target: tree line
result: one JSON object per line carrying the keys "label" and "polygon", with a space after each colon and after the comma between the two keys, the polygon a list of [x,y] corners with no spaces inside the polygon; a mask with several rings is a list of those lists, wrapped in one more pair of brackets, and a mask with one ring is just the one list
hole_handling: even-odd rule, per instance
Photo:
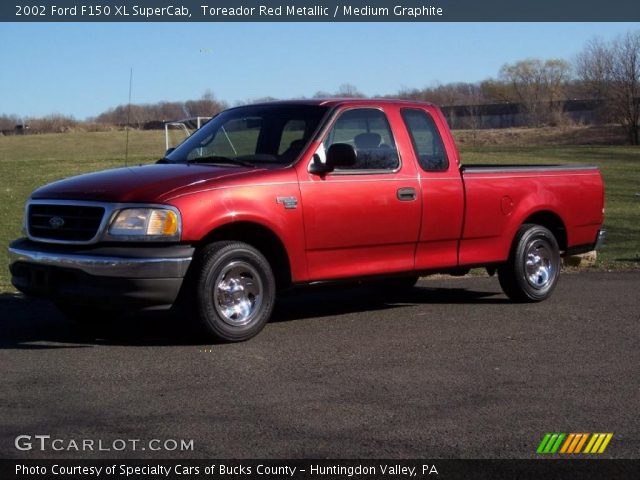
{"label": "tree line", "polygon": [[[558,125],[569,121],[563,111],[563,101],[575,99],[586,100],[598,100],[597,118],[600,123],[616,123],[623,127],[631,144],[639,144],[640,100],[640,31],[633,31],[607,42],[600,39],[590,40],[572,62],[561,59],[527,59],[503,65],[496,77],[477,83],[458,82],[421,88],[404,88],[394,94],[385,94],[376,96],[427,101],[442,106],[465,106],[472,121],[478,105],[515,103],[526,120],[525,124],[533,127]],[[21,119],[14,115],[0,115],[0,130],[9,129],[26,122],[33,131],[62,131],[82,125],[98,127],[131,125],[140,129],[151,122],[159,122],[197,116],[211,116],[228,107],[228,103],[217,99],[212,91],[206,91],[200,99],[181,102],[163,102],[141,105],[120,105],[82,123],[71,117],[56,114],[41,118]],[[312,97],[366,97],[355,85],[345,83],[333,92],[318,91]],[[242,103],[248,103],[276,99],[270,96]]]}
{"label": "tree line", "polygon": [[402,98],[428,101],[444,106],[466,105],[472,115],[475,106],[496,103],[517,103],[527,119],[527,125],[536,127],[548,125],[554,126],[567,121],[563,111],[563,100],[599,100],[596,115],[600,123],[616,123],[623,127],[630,143],[640,144],[640,31],[634,31],[621,36],[609,42],[598,39],[591,40],[571,63],[561,59],[528,59],[502,66],[497,78],[477,83],[454,83],[421,89],[403,90],[397,95]]}

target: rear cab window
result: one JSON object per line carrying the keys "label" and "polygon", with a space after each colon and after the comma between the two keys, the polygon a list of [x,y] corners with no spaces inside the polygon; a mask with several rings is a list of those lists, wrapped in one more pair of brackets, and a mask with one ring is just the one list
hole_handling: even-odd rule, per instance
{"label": "rear cab window", "polygon": [[421,109],[403,108],[401,114],[411,138],[415,154],[421,167],[425,171],[448,171],[449,163],[443,141],[432,117],[428,113]]}

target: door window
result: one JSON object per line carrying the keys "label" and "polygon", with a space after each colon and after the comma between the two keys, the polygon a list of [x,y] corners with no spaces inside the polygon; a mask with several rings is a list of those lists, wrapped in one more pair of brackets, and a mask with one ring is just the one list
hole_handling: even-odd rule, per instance
{"label": "door window", "polygon": [[345,143],[353,146],[356,151],[357,157],[356,164],[350,167],[340,167],[336,172],[348,170],[387,171],[395,171],[400,164],[397,150],[390,126],[384,113],[380,110],[368,108],[361,108],[348,110],[341,114],[333,126],[324,143],[324,153],[332,145],[336,143]]}

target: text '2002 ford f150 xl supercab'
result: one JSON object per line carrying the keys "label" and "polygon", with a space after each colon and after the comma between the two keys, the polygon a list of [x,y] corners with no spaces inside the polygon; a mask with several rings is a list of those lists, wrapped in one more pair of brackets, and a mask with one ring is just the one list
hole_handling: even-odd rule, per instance
{"label": "text '2002 ford f150 xl supercab'", "polygon": [[154,165],[114,169],[61,180],[33,191],[25,210],[25,237],[10,244],[12,284],[26,294],[50,299],[70,317],[93,318],[106,309],[161,309],[181,305],[218,340],[239,341],[257,335],[271,316],[276,293],[293,286],[319,282],[380,277],[381,284],[393,288],[413,286],[420,275],[437,272],[461,273],[480,265],[497,274],[505,295],[517,302],[541,301],[550,296],[558,280],[561,256],[595,249],[602,236],[604,189],[599,169],[587,166],[461,166],[458,152],[441,110],[430,104],[406,101],[337,99],[269,103],[232,108],[219,114]]}

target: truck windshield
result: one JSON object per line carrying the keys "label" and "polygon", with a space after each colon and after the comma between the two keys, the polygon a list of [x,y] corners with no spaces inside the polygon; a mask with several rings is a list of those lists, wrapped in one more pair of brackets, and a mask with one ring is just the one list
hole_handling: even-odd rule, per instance
{"label": "truck windshield", "polygon": [[327,107],[311,105],[259,105],[231,109],[220,113],[187,139],[161,161],[165,163],[184,163],[225,164],[254,167],[269,164],[289,165],[295,161],[327,112]]}

